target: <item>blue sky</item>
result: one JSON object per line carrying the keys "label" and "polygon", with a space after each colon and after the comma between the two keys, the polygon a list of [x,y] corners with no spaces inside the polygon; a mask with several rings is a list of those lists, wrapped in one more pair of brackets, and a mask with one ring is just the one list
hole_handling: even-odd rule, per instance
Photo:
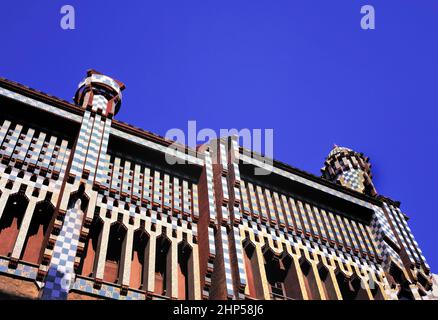
{"label": "blue sky", "polygon": [[[0,75],[68,100],[72,99],[77,85],[90,67],[124,81],[127,87],[118,119],[162,135],[170,128],[186,129],[188,120],[196,120],[199,128],[274,128],[274,154],[277,159],[318,175],[324,159],[334,143],[363,152],[371,158],[377,191],[402,202],[402,210],[411,217],[410,225],[433,271],[438,272],[437,238],[438,220],[434,202],[437,196],[437,164],[438,147],[437,132],[438,42],[438,2],[433,0],[301,1],[234,0],[142,1],[2,1],[0,8]],[[376,30],[365,31],[360,28],[361,5],[372,4],[376,11]],[[76,8],[76,30],[62,30],[60,8],[67,3]]]}

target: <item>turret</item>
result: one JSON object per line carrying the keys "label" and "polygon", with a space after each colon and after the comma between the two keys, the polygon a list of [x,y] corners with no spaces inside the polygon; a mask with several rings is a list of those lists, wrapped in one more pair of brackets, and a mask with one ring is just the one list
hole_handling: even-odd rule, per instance
{"label": "turret", "polygon": [[121,92],[126,86],[121,82],[98,72],[94,70],[87,70],[87,76],[79,85],[74,98],[75,103],[86,109],[111,117],[117,114],[120,108],[122,99],[122,94]]}
{"label": "turret", "polygon": [[350,189],[372,196],[378,195],[372,182],[371,165],[368,158],[363,153],[359,153],[347,148],[334,145],[325,162],[325,166],[321,170],[323,178],[339,184]]}

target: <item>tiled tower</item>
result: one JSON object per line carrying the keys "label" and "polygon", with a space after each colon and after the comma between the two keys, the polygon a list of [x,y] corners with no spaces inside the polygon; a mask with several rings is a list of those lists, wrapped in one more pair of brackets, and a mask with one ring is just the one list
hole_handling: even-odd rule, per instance
{"label": "tiled tower", "polygon": [[[59,210],[62,214],[63,225],[59,224],[55,230],[59,233],[53,248],[46,252],[46,259],[51,258],[44,284],[42,299],[66,299],[74,278],[75,273],[74,269],[77,252],[81,244],[80,237],[87,233],[86,227],[92,218],[90,211],[87,217],[84,213],[89,201],[88,194],[95,200],[96,194],[91,189],[103,188],[107,178],[105,174],[109,169],[109,163],[107,156],[108,139],[111,129],[111,119],[119,110],[121,103],[121,92],[125,87],[123,83],[101,74],[93,70],[87,71],[87,76],[80,84],[75,96],[75,102],[85,110],[79,132],[79,136],[72,154],[72,161],[68,176],[64,194]],[[105,255],[101,255],[100,260],[96,261],[96,278],[102,281]],[[46,268],[42,267],[41,271],[46,273]],[[101,241],[108,241],[104,237]],[[109,224],[105,224],[108,229]]]}
{"label": "tiled tower", "polygon": [[329,154],[325,162],[325,167],[322,168],[323,177],[329,180],[340,184],[343,186],[351,189],[374,197],[377,193],[372,182],[371,165],[368,158],[362,154],[354,151],[348,148],[342,147],[335,145]]}
{"label": "tiled tower", "polygon": [[372,218],[371,226],[379,242],[379,246],[382,251],[384,261],[384,265],[391,274],[388,277],[392,287],[396,289],[398,295],[404,298],[413,294],[418,295],[417,289],[408,279],[422,284],[420,290],[424,296],[431,286],[430,277],[426,276],[429,271],[429,267],[407,224],[407,218],[400,210],[400,203],[378,194],[372,182],[371,165],[368,157],[351,149],[335,145],[329,154],[325,162],[325,167],[321,169],[323,178],[324,178],[356,191],[379,199],[383,203],[375,212]]}
{"label": "tiled tower", "polygon": [[[321,178],[274,160],[270,166],[261,156],[239,146],[237,137],[223,137],[193,149],[114,119],[121,106],[124,84],[90,69],[71,103],[0,77],[0,226],[0,297],[21,297],[35,299],[382,299],[431,299],[432,279],[430,269],[408,225],[407,218],[400,208],[400,203],[378,194],[372,183],[369,160],[363,155],[346,148],[335,147],[326,159]],[[260,171],[269,171],[268,175],[258,175]]]}

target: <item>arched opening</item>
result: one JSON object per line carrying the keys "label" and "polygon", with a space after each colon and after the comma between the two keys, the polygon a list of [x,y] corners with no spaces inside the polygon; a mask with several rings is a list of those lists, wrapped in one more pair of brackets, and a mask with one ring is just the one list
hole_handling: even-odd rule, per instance
{"label": "arched opening", "polygon": [[423,272],[417,271],[417,273],[416,273],[418,281],[424,289],[426,291],[428,291],[432,289],[432,284],[433,284],[431,280],[427,278],[427,277]]}
{"label": "arched opening", "polygon": [[265,259],[265,267],[266,275],[269,285],[271,295],[272,299],[277,300],[284,300],[286,297],[286,292],[284,284],[285,276],[286,276],[285,267],[279,256],[273,253],[272,250],[267,250],[264,255]]}
{"label": "arched opening", "polygon": [[388,279],[393,285],[397,283],[400,287],[399,291],[397,295],[399,300],[415,300],[411,290],[409,286],[409,282],[406,278],[403,272],[395,263],[391,263],[391,265],[389,269],[389,275]]}
{"label": "arched opening", "polygon": [[321,262],[318,266],[318,271],[321,281],[325,296],[327,300],[335,300],[339,299],[337,297],[335,288],[331,277],[329,271],[326,266],[322,263]]}
{"label": "arched opening", "polygon": [[104,281],[112,283],[117,283],[119,279],[121,257],[122,253],[123,244],[125,239],[126,233],[126,229],[120,222],[116,222],[111,226],[109,234],[107,251],[106,256],[104,276]]}
{"label": "arched opening", "polygon": [[81,261],[78,269],[78,273],[84,276],[88,277],[92,277],[93,275],[96,262],[96,253],[103,226],[103,222],[99,217],[95,216],[90,225],[88,234],[85,241],[85,245],[84,250],[82,254]]}
{"label": "arched opening", "polygon": [[351,280],[352,286],[356,294],[355,295],[355,300],[369,300],[369,297],[365,288],[362,283],[363,281],[360,277],[355,274],[354,273]]}
{"label": "arched opening", "polygon": [[308,260],[304,257],[304,253],[302,253],[302,257],[300,259],[300,265],[303,276],[304,283],[308,297],[309,300],[319,300],[321,299],[315,275],[312,266]]}
{"label": "arched opening", "polygon": [[149,241],[149,237],[145,230],[139,229],[134,233],[133,242],[132,253],[130,283],[130,287],[137,289],[141,289],[143,285],[145,276],[145,270],[146,258],[147,254],[146,252],[148,245]]}
{"label": "arched opening", "polygon": [[168,269],[170,257],[169,253],[171,244],[170,240],[164,235],[160,235],[156,240],[155,265],[155,283],[154,292],[159,295],[168,296],[168,291],[169,287],[168,283],[169,278]]}
{"label": "arched opening", "polygon": [[369,300],[368,295],[362,284],[362,279],[355,274],[349,277],[348,277],[342,272],[338,270],[336,276],[338,284],[343,300]]}
{"label": "arched opening", "polygon": [[380,286],[376,283],[372,286],[374,287],[370,287],[370,290],[374,300],[384,300],[384,297]]}
{"label": "arched opening", "polygon": [[19,193],[10,196],[7,202],[0,220],[0,255],[7,256],[10,254],[13,249],[14,245],[20,229],[22,220],[29,202],[28,198],[23,194]]}
{"label": "arched opening", "polygon": [[336,279],[342,296],[343,300],[355,300],[356,296],[356,293],[351,283],[349,278],[342,272],[338,270],[336,275]]}
{"label": "arched opening", "polygon": [[68,204],[68,209],[70,209],[74,208],[76,204],[79,199],[81,200],[80,205],[80,209],[85,213],[88,206],[89,200],[88,196],[85,193],[85,186],[82,182],[77,191],[71,193]]}
{"label": "arched opening", "polygon": [[296,299],[302,299],[301,289],[300,288],[298,278],[293,260],[291,256],[287,254],[276,254],[269,248],[265,246],[264,250],[265,269],[271,295],[271,299],[275,300]]}
{"label": "arched opening", "polygon": [[398,299],[401,300],[415,300],[413,295],[409,287],[404,285],[405,286],[401,286],[399,291],[397,295]]}
{"label": "arched opening", "polygon": [[190,267],[192,255],[192,249],[187,242],[183,241],[178,246],[178,300],[187,300],[192,299],[191,284],[193,280],[192,271]]}
{"label": "arched opening", "polygon": [[264,299],[263,292],[263,288],[262,290],[260,271],[257,258],[255,246],[247,239],[243,242],[244,250],[244,258],[245,268],[247,280],[248,294],[250,298],[260,299]]}
{"label": "arched opening", "polygon": [[285,284],[286,296],[291,299],[298,300],[302,300],[303,296],[300,285],[297,271],[297,267],[294,259],[288,254],[284,254],[282,259],[284,265],[286,269],[286,274],[284,282]]}
{"label": "arched opening", "polygon": [[26,237],[24,244],[24,248],[21,259],[27,262],[37,264],[40,259],[44,239],[54,212],[54,208],[52,204],[48,201],[42,201],[36,205]]}

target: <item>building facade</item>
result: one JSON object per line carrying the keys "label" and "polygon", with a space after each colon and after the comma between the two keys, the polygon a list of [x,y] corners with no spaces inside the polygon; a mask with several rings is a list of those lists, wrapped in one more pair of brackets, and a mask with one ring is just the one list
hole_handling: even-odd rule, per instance
{"label": "building facade", "polygon": [[193,149],[114,119],[122,104],[123,83],[90,69],[76,91],[74,102],[68,102],[5,79],[0,80],[0,299],[118,299],[133,300],[176,299],[313,299],[334,300],[427,299],[432,297],[432,274],[407,223],[408,218],[400,209],[400,203],[380,195],[373,185],[370,162],[367,157],[350,149],[335,146],[325,161],[320,178],[275,160],[270,161],[239,146],[237,137],[224,137]]}

